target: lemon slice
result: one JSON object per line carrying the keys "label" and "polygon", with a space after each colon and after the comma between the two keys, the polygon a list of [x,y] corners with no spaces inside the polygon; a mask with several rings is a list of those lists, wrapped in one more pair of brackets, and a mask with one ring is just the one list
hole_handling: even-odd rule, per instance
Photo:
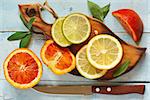
{"label": "lemon slice", "polygon": [[110,35],[102,34],[97,36],[96,36],[89,41],[86,52],[87,52],[87,57],[90,63],[95,67],[99,69],[111,69],[113,68],[120,62],[123,55],[123,52],[122,47],[120,43],[117,39]]}
{"label": "lemon slice", "polygon": [[84,15],[77,13],[73,13],[75,14],[70,14],[70,15],[66,17],[63,23],[63,29],[62,27],[64,35],[67,39],[69,41],[74,44],[78,44],[83,42],[89,37],[91,30],[90,22],[89,22],[88,18]]}
{"label": "lemon slice", "polygon": [[81,48],[78,52],[76,56],[76,67],[80,74],[89,79],[96,79],[101,77],[108,71],[106,70],[101,70],[94,67],[90,64],[88,60],[86,55],[86,51],[87,45],[85,45],[85,46]]}
{"label": "lemon slice", "polygon": [[54,24],[53,24],[51,33],[52,35],[53,40],[60,46],[62,47],[66,47],[71,45],[71,42],[68,41],[63,34],[62,29],[62,25],[65,18],[61,17],[62,18],[58,18]]}

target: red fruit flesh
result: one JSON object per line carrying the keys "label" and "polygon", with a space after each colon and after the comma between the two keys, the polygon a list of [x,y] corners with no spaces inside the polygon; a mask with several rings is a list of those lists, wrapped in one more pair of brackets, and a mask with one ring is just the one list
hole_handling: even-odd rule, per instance
{"label": "red fruit flesh", "polygon": [[71,66],[73,58],[72,60],[72,58],[68,49],[66,48],[62,48],[57,46],[57,45],[53,43],[54,44],[50,44],[47,48],[46,52],[45,53],[46,57],[50,62],[50,60],[54,60],[55,59],[57,63],[55,64],[57,65],[55,65],[57,69],[63,70],[69,68]]}
{"label": "red fruit flesh", "polygon": [[134,11],[130,9],[122,9],[112,12],[113,16],[115,16],[127,32],[128,33],[131,35],[135,42],[138,42],[140,39],[142,35],[143,31],[143,23],[141,19],[138,14]]}
{"label": "red fruit flesh", "polygon": [[13,56],[10,60],[8,64],[8,71],[10,78],[16,82],[21,84],[25,84],[29,83],[37,77],[38,73],[38,66],[36,62],[29,54],[25,53],[17,53],[17,54]]}

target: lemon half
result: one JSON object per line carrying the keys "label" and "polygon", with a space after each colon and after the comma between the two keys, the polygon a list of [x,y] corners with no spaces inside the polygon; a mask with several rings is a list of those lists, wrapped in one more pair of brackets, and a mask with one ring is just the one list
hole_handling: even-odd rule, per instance
{"label": "lemon half", "polygon": [[81,48],[78,52],[76,56],[76,67],[80,74],[85,77],[89,79],[96,79],[101,77],[108,71],[106,70],[101,70],[96,68],[91,65],[87,58],[86,51],[87,45],[85,45],[85,46]]}
{"label": "lemon half", "polygon": [[114,68],[121,60],[123,55],[123,51],[122,47],[120,43],[117,39],[110,35],[104,34],[100,34],[102,35],[98,35],[91,39],[88,44],[86,52],[87,52],[87,57],[90,63],[95,67],[99,69],[108,69],[106,70]]}

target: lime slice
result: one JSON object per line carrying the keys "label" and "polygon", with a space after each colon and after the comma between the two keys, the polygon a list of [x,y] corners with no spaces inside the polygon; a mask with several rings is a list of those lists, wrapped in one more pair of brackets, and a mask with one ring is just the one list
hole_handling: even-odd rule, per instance
{"label": "lime slice", "polygon": [[91,30],[90,22],[89,22],[88,18],[84,15],[77,13],[73,13],[75,14],[70,14],[70,15],[66,17],[63,23],[63,27],[62,30],[63,28],[63,33],[67,40],[74,44],[79,44],[83,42],[89,37]]}
{"label": "lime slice", "polygon": [[53,24],[51,33],[52,35],[53,40],[60,46],[62,47],[66,47],[71,45],[71,42],[68,41],[63,34],[62,29],[62,25],[65,18],[58,18],[54,24]]}
{"label": "lime slice", "polygon": [[111,69],[113,68],[120,62],[123,55],[123,52],[122,47],[120,43],[117,39],[110,35],[102,34],[97,36],[96,36],[89,41],[87,48],[87,57],[90,63],[95,67],[99,69]]}
{"label": "lime slice", "polygon": [[86,55],[86,51],[87,45],[85,45],[85,46],[81,48],[78,52],[76,56],[76,67],[80,74],[89,79],[96,79],[101,77],[108,71],[106,70],[101,70],[94,67],[90,64],[88,60]]}

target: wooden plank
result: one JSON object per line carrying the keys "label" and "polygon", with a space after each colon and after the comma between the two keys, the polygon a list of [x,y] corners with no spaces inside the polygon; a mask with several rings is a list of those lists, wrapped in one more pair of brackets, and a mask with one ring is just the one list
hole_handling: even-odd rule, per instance
{"label": "wooden plank", "polygon": [[[101,6],[103,6],[109,3],[110,1],[111,5],[111,8],[109,13],[105,21],[106,25],[110,27],[114,32],[124,32],[124,30],[121,26],[111,14],[112,11],[123,8],[130,8],[135,10],[141,17],[144,23],[145,29],[144,31],[146,32],[150,32],[150,25],[149,27],[150,19],[150,11],[149,7],[150,5],[149,0],[127,0],[123,1],[117,0],[90,0]],[[26,30],[26,28],[25,28],[20,20],[18,10],[18,4],[29,3],[33,3],[38,2],[42,3],[46,0],[9,0],[9,2],[6,0],[0,0],[2,6],[0,6],[0,8],[2,11],[1,17],[0,20],[0,31],[7,31],[22,30]],[[90,13],[87,6],[87,0],[48,0],[49,4],[52,6],[59,16],[63,16],[73,12],[80,12],[85,14],[90,15]],[[44,13],[43,16],[44,19],[49,22],[53,22],[52,17],[50,14],[46,13]]]}
{"label": "wooden plank", "polygon": [[[150,34],[143,34],[141,41],[139,45],[143,47],[147,47],[147,50],[145,56],[142,57],[142,58],[135,68],[136,69],[134,69],[128,73],[116,79],[112,80],[113,81],[150,81],[150,77],[149,75],[150,69],[149,65],[150,67],[149,59],[150,61]],[[14,42],[7,41],[7,37],[11,35],[12,33],[10,32],[8,33],[0,33],[0,52],[1,57],[0,58],[0,68],[1,70],[0,75],[0,79],[5,79],[4,77],[2,65],[4,60],[8,54],[19,46],[19,41],[12,41]],[[54,75],[43,63],[43,71],[44,69],[42,80],[56,80],[77,81],[90,81],[84,78],[75,76],[68,74],[60,76]],[[44,39],[42,35],[37,35],[36,33],[33,37],[30,45],[29,48],[35,52],[40,59],[40,50],[45,40]],[[129,35],[124,33],[117,33],[118,36],[127,42],[132,44],[135,45],[135,44]]]}

